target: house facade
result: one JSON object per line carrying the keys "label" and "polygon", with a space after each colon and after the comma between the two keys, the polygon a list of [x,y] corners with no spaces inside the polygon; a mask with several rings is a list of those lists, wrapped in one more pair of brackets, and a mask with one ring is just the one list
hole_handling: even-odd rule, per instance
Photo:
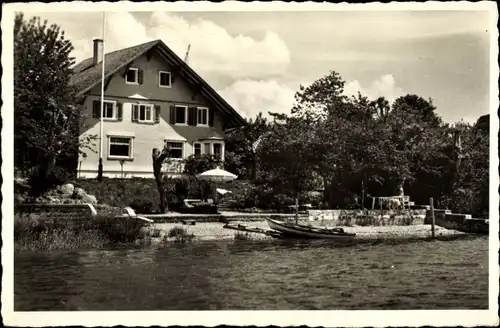
{"label": "house facade", "polygon": [[[172,173],[181,173],[183,169],[183,161],[192,155],[213,154],[224,160],[225,144],[225,130],[246,124],[245,120],[198,75],[181,59],[172,52],[161,40],[154,41],[106,54],[104,58],[105,70],[103,87],[102,83],[102,40],[94,40],[94,55],[75,66],[71,84],[78,88],[84,107],[84,126],[79,133],[81,139],[91,136],[101,137],[101,120],[102,122],[102,157],[104,177],[153,177],[152,158],[152,148],[169,148],[171,156],[162,167],[164,171]],[[95,178],[98,173],[98,166],[101,148],[98,138],[90,150],[85,150],[86,156],[80,155],[78,165],[78,176],[82,178]],[[101,108],[101,94],[104,94],[104,106]]]}

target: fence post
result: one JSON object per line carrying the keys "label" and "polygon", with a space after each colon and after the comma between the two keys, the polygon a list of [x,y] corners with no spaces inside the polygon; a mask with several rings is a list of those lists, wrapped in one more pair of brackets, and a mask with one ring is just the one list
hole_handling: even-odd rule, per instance
{"label": "fence post", "polygon": [[435,238],[435,215],[434,210],[433,197],[429,198],[429,201],[431,209],[431,217],[432,221],[431,222],[431,226],[432,238]]}
{"label": "fence post", "polygon": [[295,223],[298,224],[298,216],[299,204],[298,197],[296,197],[295,200]]}

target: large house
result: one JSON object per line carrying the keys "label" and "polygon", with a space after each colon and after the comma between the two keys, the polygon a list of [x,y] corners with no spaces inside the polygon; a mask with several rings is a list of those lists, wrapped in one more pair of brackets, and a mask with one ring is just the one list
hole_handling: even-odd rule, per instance
{"label": "large house", "polygon": [[[214,154],[223,159],[225,150],[224,131],[246,124],[245,120],[192,69],[160,40],[153,41],[113,52],[105,55],[104,92],[104,108],[101,114],[101,93],[103,40],[93,40],[93,57],[84,60],[75,66],[71,84],[77,87],[82,98],[85,112],[85,127],[80,133],[80,139],[92,135],[99,137],[101,117],[103,122],[102,147],[103,177],[153,177],[152,158],[152,149],[166,146],[170,149],[171,157],[163,169],[172,172],[182,172],[182,162],[191,155]],[[100,144],[97,140],[93,151],[86,151],[86,156],[80,155],[78,165],[78,176],[84,178],[96,178],[98,171]]]}

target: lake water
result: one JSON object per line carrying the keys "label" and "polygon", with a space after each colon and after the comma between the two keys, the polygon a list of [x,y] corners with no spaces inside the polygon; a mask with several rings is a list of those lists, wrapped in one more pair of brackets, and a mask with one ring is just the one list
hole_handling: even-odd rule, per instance
{"label": "lake water", "polygon": [[488,309],[488,240],[486,236],[444,241],[413,241],[339,246],[326,241],[249,241],[211,242],[188,244],[173,244],[159,248],[117,249],[50,253],[16,253],[15,258],[15,311],[58,310],[221,310],[238,309],[261,310],[342,310],[365,309]]}

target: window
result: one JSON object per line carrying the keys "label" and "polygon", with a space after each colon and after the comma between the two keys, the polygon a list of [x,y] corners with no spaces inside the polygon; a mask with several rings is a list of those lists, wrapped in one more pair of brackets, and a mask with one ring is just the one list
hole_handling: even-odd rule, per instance
{"label": "window", "polygon": [[103,114],[103,118],[108,119],[115,119],[116,117],[116,102],[112,101],[104,101]]}
{"label": "window", "polygon": [[187,106],[175,106],[175,112],[176,110],[175,116],[175,120],[176,124],[187,124]]}
{"label": "window", "polygon": [[136,68],[129,68],[126,73],[126,83],[133,84],[138,84],[139,82],[139,70]]}
{"label": "window", "polygon": [[171,72],[161,71],[159,73],[159,86],[161,87],[165,87],[169,88],[171,85]]}
{"label": "window", "polygon": [[153,122],[154,120],[154,105],[148,104],[134,104],[132,105],[133,115],[133,121],[144,122]]}
{"label": "window", "polygon": [[209,143],[204,143],[204,154],[209,154],[211,153],[210,149],[211,151],[211,146],[210,148],[211,144]]}
{"label": "window", "polygon": [[193,145],[194,150],[193,152],[195,156],[200,156],[202,153],[201,143],[195,142]]}
{"label": "window", "polygon": [[111,158],[132,158],[132,137],[110,137],[109,139],[108,156]]}
{"label": "window", "polygon": [[167,149],[169,149],[170,154],[171,158],[175,158],[182,159],[183,157],[183,143],[181,142],[167,142]]}
{"label": "window", "polygon": [[213,154],[219,158],[222,158],[222,144],[220,143],[214,143],[213,146]]}
{"label": "window", "polygon": [[208,126],[208,108],[199,107],[197,110],[197,125],[202,126]]}
{"label": "window", "polygon": [[93,108],[92,109],[92,117],[98,119],[102,118],[105,120],[122,120],[122,109],[121,104],[115,101],[111,100],[104,100],[102,105],[100,100],[94,100],[92,103]]}

